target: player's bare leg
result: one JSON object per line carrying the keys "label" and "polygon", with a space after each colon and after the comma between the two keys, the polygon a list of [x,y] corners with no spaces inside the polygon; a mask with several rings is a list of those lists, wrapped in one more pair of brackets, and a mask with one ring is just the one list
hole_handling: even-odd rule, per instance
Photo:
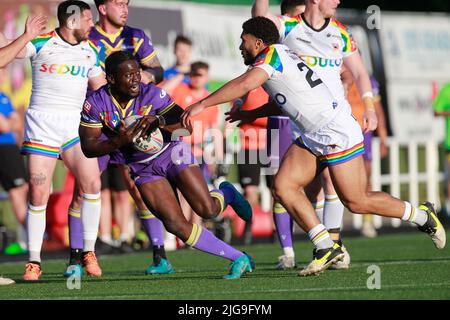
{"label": "player's bare leg", "polygon": [[321,224],[311,203],[306,196],[303,189],[319,174],[322,168],[315,156],[307,150],[294,144],[289,149],[284,157],[280,168],[275,178],[274,189],[274,195],[292,216],[297,223],[308,235],[315,246],[314,255],[314,260],[298,274],[302,276],[320,273],[327,268],[334,262],[343,259],[344,255],[339,245],[334,243],[331,239],[325,226]]}
{"label": "player's bare leg", "polygon": [[53,175],[57,160],[56,158],[33,154],[29,154],[27,164],[29,179],[30,179],[29,186],[30,190],[29,195],[29,201],[27,215],[27,228],[29,255],[29,261],[25,267],[25,272],[22,278],[27,281],[33,281],[38,280],[42,272],[40,266],[41,258],[40,256],[46,224],[46,208],[50,193],[50,189]]}
{"label": "player's bare leg", "polygon": [[87,274],[97,277],[100,277],[102,273],[97,261],[95,254],[95,244],[97,237],[99,225],[101,207],[100,192],[101,187],[100,174],[97,158],[86,158],[82,151],[79,143],[78,143],[62,153],[61,157],[68,168],[74,175],[79,187],[79,193],[81,196],[81,206],[80,210],[83,229],[83,265],[85,266]]}
{"label": "player's bare leg", "polygon": [[250,221],[252,216],[252,210],[250,205],[246,199],[228,182],[222,182],[219,187],[219,189],[215,189],[210,192],[208,188],[201,170],[197,165],[191,165],[180,172],[175,178],[177,186],[193,210],[200,216],[205,219],[211,219],[223,212],[226,206],[230,204],[239,216],[246,221]]}
{"label": "player's bare leg", "polygon": [[359,156],[341,164],[330,167],[330,173],[339,196],[343,203],[351,212],[364,214],[365,213],[374,214],[386,217],[396,218],[411,222],[417,225],[421,231],[428,233],[431,237],[433,242],[438,249],[445,248],[446,237],[445,232],[434,211],[432,204],[426,203],[415,208],[409,203],[393,197],[386,193],[380,192],[368,191],[367,184],[367,179],[362,156]]}
{"label": "player's bare leg", "polygon": [[[167,231],[173,233],[188,245],[200,250],[232,261],[237,268],[231,268],[230,273],[226,278],[234,279],[239,277],[244,273],[252,270],[251,262],[248,256],[215,237],[212,233],[198,225],[188,222],[182,212],[172,187],[167,179],[163,178],[141,184],[138,188],[146,204],[164,224]],[[206,189],[206,194],[200,198],[204,199],[211,197]],[[209,202],[213,202],[212,198]]]}
{"label": "player's bare leg", "polygon": [[146,274],[169,274],[175,272],[167,257],[164,245],[164,231],[163,224],[149,209],[144,202],[139,191],[134,182],[131,178],[128,170],[126,166],[120,164],[119,168],[129,193],[132,197],[139,212],[139,217],[147,235],[151,242],[153,253],[153,262],[146,270]]}
{"label": "player's bare leg", "polygon": [[324,224],[328,231],[332,240],[340,245],[345,254],[344,260],[333,263],[330,269],[348,269],[350,262],[350,256],[346,248],[343,246],[340,233],[343,217],[344,207],[342,203],[339,199],[332,183],[328,168],[325,168],[320,175],[319,175],[305,188],[305,192],[312,203],[318,216],[320,221]]}

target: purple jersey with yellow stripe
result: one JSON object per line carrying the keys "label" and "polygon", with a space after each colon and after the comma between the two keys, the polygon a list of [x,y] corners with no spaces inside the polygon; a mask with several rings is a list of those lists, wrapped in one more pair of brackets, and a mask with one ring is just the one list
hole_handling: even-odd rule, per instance
{"label": "purple jersey with yellow stripe", "polygon": [[357,52],[357,47],[349,28],[334,18],[325,20],[324,26],[320,29],[316,29],[309,25],[302,14],[293,18],[285,16],[279,17],[280,23],[280,43],[284,44],[292,50],[321,78],[341,104],[345,104],[345,94],[340,75],[343,62],[343,59]]}
{"label": "purple jersey with yellow stripe", "polygon": [[106,58],[112,53],[116,51],[126,51],[132,53],[140,64],[150,61],[156,54],[151,39],[147,36],[143,30],[127,26],[120,28],[118,32],[114,34],[109,34],[102,30],[100,26],[98,24],[91,30],[89,38],[91,42],[95,44],[99,51],[100,55],[100,64],[104,69]]}
{"label": "purple jersey with yellow stripe", "polygon": [[[140,95],[129,101],[126,108],[122,108],[116,100],[111,94],[108,85],[106,85],[95,92],[86,99],[81,116],[81,126],[102,129],[101,140],[106,140],[117,134],[117,131],[121,121],[127,117],[135,115],[163,115],[175,106],[174,102],[166,92],[152,84],[147,85],[140,83]],[[116,160],[115,163],[121,162],[120,159],[126,164],[148,160],[150,157],[154,158],[165,150],[169,146],[171,139],[171,134],[165,130],[161,129],[164,139],[164,145],[160,152],[151,156],[135,149],[131,146],[125,146],[116,151],[110,156]]]}

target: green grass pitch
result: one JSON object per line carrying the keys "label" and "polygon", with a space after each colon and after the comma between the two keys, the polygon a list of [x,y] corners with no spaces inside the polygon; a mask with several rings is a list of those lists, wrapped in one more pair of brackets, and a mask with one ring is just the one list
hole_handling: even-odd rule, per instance
{"label": "green grass pitch", "polygon": [[[297,277],[298,269],[286,271],[275,270],[274,266],[280,251],[278,244],[268,244],[254,245],[240,248],[251,254],[256,264],[256,269],[239,280],[222,280],[222,276],[227,273],[228,261],[194,250],[187,249],[168,253],[171,261],[176,270],[175,274],[164,276],[145,276],[144,271],[150,262],[150,253],[139,253],[128,255],[101,257],[100,261],[104,274],[101,279],[82,278],[80,290],[69,290],[62,275],[65,265],[63,260],[43,261],[43,279],[37,283],[24,283],[19,280],[23,271],[24,263],[12,263],[0,264],[0,274],[16,279],[18,284],[0,287],[0,299],[155,299],[171,300],[200,299],[204,300],[231,299],[245,300],[250,299],[284,300],[301,299],[450,299],[450,249],[436,250],[428,237],[420,232],[394,235],[385,235],[374,239],[348,238],[345,243],[352,257],[351,269],[335,271],[329,270],[319,276],[304,278]],[[296,258],[300,266],[310,261],[312,253],[312,246],[307,240],[295,243]],[[369,265],[377,265],[381,271],[380,290],[369,290],[366,285],[369,276],[367,272]]]}

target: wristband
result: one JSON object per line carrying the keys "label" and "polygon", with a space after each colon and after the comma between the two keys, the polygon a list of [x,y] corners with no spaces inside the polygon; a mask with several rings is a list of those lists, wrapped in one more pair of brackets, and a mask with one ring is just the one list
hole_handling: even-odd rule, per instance
{"label": "wristband", "polygon": [[365,92],[362,96],[362,99],[367,98],[372,98],[374,97],[373,92],[369,91]]}
{"label": "wristband", "polygon": [[165,118],[164,117],[159,115],[155,115],[155,116],[158,121],[158,126],[160,127],[164,127],[166,124]]}

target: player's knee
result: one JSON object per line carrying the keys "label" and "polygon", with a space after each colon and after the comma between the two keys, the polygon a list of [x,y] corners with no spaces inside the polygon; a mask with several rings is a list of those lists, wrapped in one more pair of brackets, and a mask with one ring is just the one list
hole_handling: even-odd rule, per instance
{"label": "player's knee", "polygon": [[199,208],[196,210],[194,211],[201,217],[207,219],[209,219],[215,216],[215,212],[218,211],[214,203],[214,199],[212,198],[208,199],[206,199],[199,204]]}
{"label": "player's knee", "polygon": [[50,195],[49,190],[45,190],[42,188],[31,187],[29,191],[30,203],[34,206],[41,206],[47,204],[49,196]]}
{"label": "player's knee", "polygon": [[166,228],[167,232],[171,233],[177,236],[184,241],[186,241],[182,239],[187,239],[189,236],[187,229],[187,227],[188,223],[185,221],[181,221],[177,219],[168,218],[163,221],[164,227]]}
{"label": "player's knee", "polygon": [[89,179],[84,180],[86,181],[81,181],[79,182],[80,184],[81,193],[96,194],[101,192],[101,181],[99,177],[92,177]]}
{"label": "player's knee", "polygon": [[350,199],[346,199],[342,200],[343,203],[345,207],[347,207],[350,212],[359,214],[367,212],[366,207],[366,202],[364,198],[355,198],[357,197]]}
{"label": "player's knee", "polygon": [[289,188],[286,183],[286,181],[284,181],[281,179],[276,179],[273,186],[272,193],[274,197],[277,201],[282,201],[287,195],[288,190]]}

